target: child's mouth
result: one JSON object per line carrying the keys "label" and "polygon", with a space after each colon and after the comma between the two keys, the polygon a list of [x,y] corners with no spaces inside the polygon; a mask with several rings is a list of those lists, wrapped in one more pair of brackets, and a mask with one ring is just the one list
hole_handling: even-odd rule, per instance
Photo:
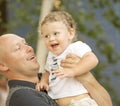
{"label": "child's mouth", "polygon": [[52,44],[51,47],[54,48],[58,47],[59,44],[57,42],[56,44]]}

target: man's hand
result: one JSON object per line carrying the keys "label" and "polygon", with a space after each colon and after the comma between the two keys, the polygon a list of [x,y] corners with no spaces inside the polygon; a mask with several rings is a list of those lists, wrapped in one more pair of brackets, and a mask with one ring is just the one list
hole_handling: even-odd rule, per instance
{"label": "man's hand", "polygon": [[61,78],[71,78],[77,76],[75,74],[75,70],[77,70],[77,66],[79,65],[80,57],[77,56],[73,54],[69,54],[65,57],[67,58],[61,61],[61,67],[63,68],[56,69],[55,68],[53,72],[58,76]]}
{"label": "man's hand", "polygon": [[62,60],[61,63],[61,67],[66,68],[72,68],[77,66],[78,64],[76,63],[79,63],[80,59],[81,58],[76,55],[72,54],[68,54],[66,57],[66,59]]}

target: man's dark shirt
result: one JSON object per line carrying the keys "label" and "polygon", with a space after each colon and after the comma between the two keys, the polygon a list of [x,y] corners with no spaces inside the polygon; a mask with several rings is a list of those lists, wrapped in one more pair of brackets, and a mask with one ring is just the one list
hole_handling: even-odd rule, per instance
{"label": "man's dark shirt", "polygon": [[13,88],[20,87],[20,89],[18,89],[13,93],[12,93],[11,97],[7,97],[11,99],[10,100],[8,99],[7,98],[7,102],[9,102],[9,105],[7,106],[57,106],[57,104],[53,101],[55,100],[53,100],[44,92],[40,91],[36,91],[35,88],[35,84],[30,82],[17,80],[12,80],[8,82],[9,90],[10,92]]}

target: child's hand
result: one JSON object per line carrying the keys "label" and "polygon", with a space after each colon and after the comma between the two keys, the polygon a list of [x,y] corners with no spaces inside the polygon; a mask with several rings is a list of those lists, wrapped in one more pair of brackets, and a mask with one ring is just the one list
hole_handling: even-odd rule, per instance
{"label": "child's hand", "polygon": [[36,90],[38,91],[43,90],[48,91],[49,89],[49,85],[46,83],[41,81],[37,83],[36,86]]}

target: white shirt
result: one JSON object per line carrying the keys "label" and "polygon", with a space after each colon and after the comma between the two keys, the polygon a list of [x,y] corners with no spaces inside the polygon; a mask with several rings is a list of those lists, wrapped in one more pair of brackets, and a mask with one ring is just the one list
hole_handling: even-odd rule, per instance
{"label": "white shirt", "polygon": [[72,53],[78,55],[80,57],[81,57],[88,52],[92,51],[91,50],[91,48],[86,44],[80,41],[77,41],[77,42],[70,44],[64,52],[58,56],[54,55],[53,53],[49,52],[48,55],[46,63],[46,67],[45,67],[48,72],[50,73],[49,79],[49,83],[50,91],[49,89],[48,94],[52,99],[56,99],[65,97],[78,95],[83,94],[88,92],[84,86],[78,81],[74,78],[66,78],[60,79],[59,77],[55,76],[56,75],[52,73],[53,63],[55,63],[55,61],[53,61],[53,56],[56,60],[57,58],[57,63],[59,68],[61,68],[60,65],[61,60],[64,59],[65,59],[65,58],[68,53]]}

